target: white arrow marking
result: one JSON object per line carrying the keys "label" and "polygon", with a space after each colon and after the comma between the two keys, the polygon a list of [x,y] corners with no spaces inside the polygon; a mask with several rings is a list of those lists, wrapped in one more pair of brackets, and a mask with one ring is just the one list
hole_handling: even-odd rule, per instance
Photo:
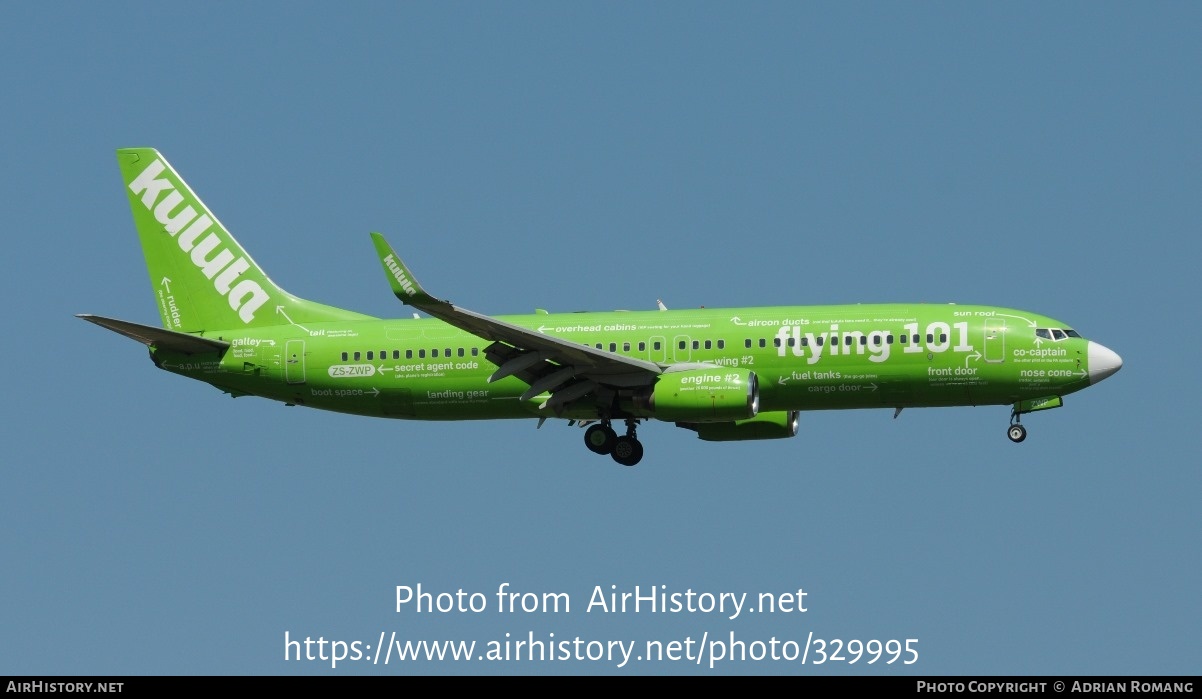
{"label": "white arrow marking", "polygon": [[540,325],[537,329],[537,331],[541,334],[545,334],[546,330],[547,330],[546,326],[542,326]]}
{"label": "white arrow marking", "polygon": [[746,325],[746,322],[742,321],[739,316],[735,316],[730,319],[731,322],[740,325]]}
{"label": "white arrow marking", "polygon": [[785,385],[789,379],[789,378],[782,376],[778,379],[778,384],[781,385]]}
{"label": "white arrow marking", "polygon": [[310,331],[306,328],[296,323],[285,313],[283,305],[277,305],[275,310],[277,314],[282,315],[289,323],[298,327],[307,332]]}
{"label": "white arrow marking", "polygon": [[966,360],[965,365],[967,369],[969,359],[978,360],[982,357],[981,353],[978,351],[970,355],[966,356]]}
{"label": "white arrow marking", "polygon": [[874,383],[868,385],[872,388],[869,389],[874,392],[878,390],[878,386]]}
{"label": "white arrow marking", "polygon": [[999,313],[995,313],[996,316],[1000,316],[1014,318],[1027,322],[1029,327],[1033,328],[1037,326],[1036,322],[1029,319],[1021,316]]}
{"label": "white arrow marking", "polygon": [[171,280],[167,277],[162,277],[161,283],[166,289],[167,293],[171,294],[170,286]]}
{"label": "white arrow marking", "polygon": [[373,397],[374,397],[378,396],[380,392],[374,386],[371,390]]}
{"label": "white arrow marking", "polygon": [[1036,335],[1034,342],[1037,348],[1041,346],[1044,340],[1040,337]]}

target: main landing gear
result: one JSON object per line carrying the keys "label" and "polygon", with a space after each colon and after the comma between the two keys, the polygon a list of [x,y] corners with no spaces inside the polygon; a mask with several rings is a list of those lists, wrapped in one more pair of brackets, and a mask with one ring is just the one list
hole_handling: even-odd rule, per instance
{"label": "main landing gear", "polygon": [[624,466],[633,466],[640,462],[643,455],[643,448],[636,435],[638,420],[633,418],[629,418],[625,421],[627,430],[625,435],[618,436],[607,419],[591,426],[585,431],[584,440],[587,448],[595,453],[603,455],[608,454],[618,463]]}
{"label": "main landing gear", "polygon": [[1027,430],[1021,423],[1021,414],[1017,409],[1013,409],[1011,416],[1011,423],[1007,431],[1007,435],[1010,440],[1015,443],[1020,443],[1025,440],[1027,434]]}

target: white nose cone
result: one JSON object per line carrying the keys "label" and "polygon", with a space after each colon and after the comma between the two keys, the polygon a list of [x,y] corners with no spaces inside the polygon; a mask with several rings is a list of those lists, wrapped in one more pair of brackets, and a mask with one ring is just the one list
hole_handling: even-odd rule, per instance
{"label": "white nose cone", "polygon": [[1088,372],[1090,383],[1095,384],[1117,372],[1123,365],[1122,359],[1117,353],[1098,343],[1091,341],[1088,344]]}

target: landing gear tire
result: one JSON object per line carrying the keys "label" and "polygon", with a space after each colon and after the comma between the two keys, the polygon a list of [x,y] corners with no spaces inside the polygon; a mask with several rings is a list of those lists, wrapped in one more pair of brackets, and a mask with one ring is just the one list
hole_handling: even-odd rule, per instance
{"label": "landing gear tire", "polygon": [[587,448],[596,454],[605,455],[613,453],[615,444],[617,437],[616,432],[607,424],[599,424],[591,425],[584,434],[584,440]]}
{"label": "landing gear tire", "polygon": [[634,466],[640,461],[643,455],[643,448],[640,442],[633,436],[625,435],[626,436],[617,437],[614,443],[611,456],[618,464],[629,467]]}
{"label": "landing gear tire", "polygon": [[1007,435],[1010,440],[1015,443],[1020,443],[1025,440],[1027,433],[1026,429],[1020,424],[1013,424],[1008,429]]}

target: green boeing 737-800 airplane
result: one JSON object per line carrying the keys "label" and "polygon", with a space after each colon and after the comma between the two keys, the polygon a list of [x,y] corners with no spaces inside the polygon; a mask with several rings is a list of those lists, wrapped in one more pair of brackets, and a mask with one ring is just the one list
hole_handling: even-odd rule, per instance
{"label": "green boeing 737-800 airplane", "polygon": [[[871,304],[672,310],[520,315],[492,317],[461,308],[427,292],[378,232],[371,236],[394,295],[430,318],[382,319],[297,298],[275,285],[159,153],[149,148],[119,149],[118,158],[162,322],[162,328],[93,315],[79,317],[146,344],[156,367],[210,384],[234,396],[255,395],[295,405],[377,417],[426,420],[557,418],[587,427],[583,439],[590,450],[632,467],[644,453],[635,431],[641,420],[658,419],[695,431],[702,440],[727,441],[791,437],[797,433],[799,410],[894,408],[950,406],[1011,405],[1008,438],[1017,443],[1026,438],[1021,415],[1062,406],[1063,397],[1105,379],[1120,369],[1123,360],[1108,348],[1080,336],[1066,324],[1041,315],[1007,308],[948,304]],[[624,422],[621,436],[612,426]]]}

